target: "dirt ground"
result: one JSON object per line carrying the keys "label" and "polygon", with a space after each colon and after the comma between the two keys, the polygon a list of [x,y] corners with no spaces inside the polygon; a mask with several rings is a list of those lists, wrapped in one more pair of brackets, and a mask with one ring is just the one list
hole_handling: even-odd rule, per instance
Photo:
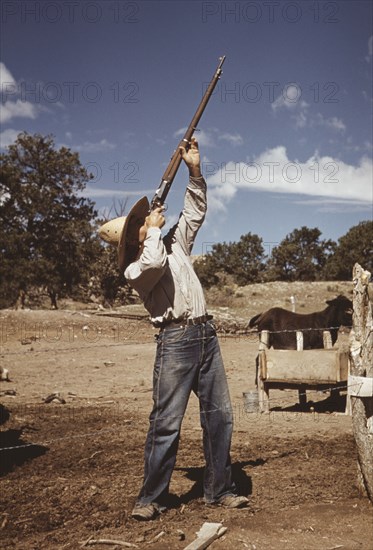
{"label": "dirt ground", "polygon": [[[148,324],[141,306],[120,307],[120,313],[133,315],[129,318],[102,315],[103,311],[69,303],[59,310],[0,310],[0,365],[10,370],[10,382],[0,382],[0,402],[3,406],[0,447],[1,485],[0,523],[0,548],[5,549],[77,549],[101,539],[124,541],[136,547],[163,550],[183,549],[196,538],[196,533],[205,522],[222,523],[228,530],[210,546],[215,549],[337,550],[371,549],[373,545],[372,506],[366,498],[359,496],[356,483],[356,453],[350,417],[343,414],[344,402],[332,402],[328,394],[309,392],[308,399],[314,401],[312,409],[299,410],[296,391],[271,391],[270,414],[246,412],[243,392],[254,389],[255,359],[258,347],[257,336],[245,333],[244,326],[250,317],[275,304],[291,309],[290,296],[295,296],[297,312],[323,310],[325,300],[341,293],[351,295],[349,283],[298,283],[292,285],[274,283],[266,285],[252,285],[236,291],[220,306],[211,306],[220,331],[220,341],[230,388],[235,420],[232,455],[234,477],[240,493],[250,496],[250,507],[232,511],[205,505],[202,497],[203,457],[197,398],[192,395],[184,421],[176,468],[172,479],[170,509],[152,522],[137,522],[129,516],[142,481],[143,451],[151,404],[151,385],[155,330]],[[227,328],[234,322],[240,329],[236,334],[229,334]],[[96,544],[94,548],[120,548],[124,546]],[[56,391],[61,399],[45,399]]]}

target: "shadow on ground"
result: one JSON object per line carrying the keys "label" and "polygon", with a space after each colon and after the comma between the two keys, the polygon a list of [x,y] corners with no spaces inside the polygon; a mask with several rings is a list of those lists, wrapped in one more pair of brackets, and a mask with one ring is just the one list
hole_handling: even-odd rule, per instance
{"label": "shadow on ground", "polygon": [[0,477],[10,472],[15,468],[21,466],[27,461],[34,459],[46,453],[49,449],[44,446],[30,443],[22,439],[22,429],[9,429],[3,432],[0,432]]}

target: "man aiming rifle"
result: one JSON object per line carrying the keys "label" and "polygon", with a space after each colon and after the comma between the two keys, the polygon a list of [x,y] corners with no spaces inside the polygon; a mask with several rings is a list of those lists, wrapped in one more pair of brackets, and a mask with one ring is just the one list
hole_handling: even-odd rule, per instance
{"label": "man aiming rifle", "polygon": [[[233,417],[227,381],[216,331],[207,312],[202,286],[193,268],[190,256],[197,233],[203,222],[206,212],[206,183],[201,173],[200,156],[197,140],[193,138],[178,147],[176,154],[183,159],[189,170],[189,182],[186,189],[183,209],[175,226],[162,238],[161,230],[165,223],[163,204],[156,206],[150,212],[144,212],[147,201],[139,201],[126,219],[120,237],[123,246],[119,249],[120,263],[127,281],[138,293],[150,315],[151,321],[159,330],[153,376],[153,404],[145,447],[145,459],[143,484],[132,512],[132,517],[139,520],[150,520],[166,509],[169,502],[169,486],[177,455],[182,420],[192,391],[198,396],[200,408],[200,420],[203,431],[203,445],[206,464],[203,484],[205,503],[232,508],[240,508],[247,505],[248,498],[237,495],[231,472],[230,449],[233,425]],[[113,243],[116,230],[105,228],[104,235],[110,234]]]}

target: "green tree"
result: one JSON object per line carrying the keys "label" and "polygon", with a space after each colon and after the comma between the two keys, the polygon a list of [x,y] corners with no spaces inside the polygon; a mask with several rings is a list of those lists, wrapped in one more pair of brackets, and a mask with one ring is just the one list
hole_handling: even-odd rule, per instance
{"label": "green tree", "polygon": [[[218,285],[219,281],[219,275],[217,269],[217,262],[215,257],[211,252],[195,260],[193,265],[196,273],[203,287],[207,289],[213,286]],[[214,247],[217,245],[213,245]]]}
{"label": "green tree", "polygon": [[373,221],[364,221],[350,228],[348,232],[338,240],[338,244],[334,254],[329,258],[324,270],[326,278],[334,280],[351,280],[353,267],[356,261],[372,273],[373,271]]}
{"label": "green tree", "polygon": [[125,279],[123,274],[118,270],[118,254],[117,247],[110,245],[103,245],[102,251],[91,266],[91,276],[89,284],[89,298],[92,299],[96,298],[106,306],[112,306],[116,304],[121,305],[138,301],[137,294],[128,284]]}
{"label": "green tree", "polygon": [[242,286],[251,282],[257,282],[262,279],[264,271],[264,249],[262,245],[262,239],[254,234],[249,233],[241,236],[239,242],[227,243],[218,243],[213,245],[211,251],[205,256],[195,262],[194,266],[199,277],[205,289],[217,284],[219,281],[219,273],[231,274],[235,283]]}
{"label": "green tree", "polygon": [[311,229],[305,226],[299,229],[295,229],[281,241],[279,245],[273,248],[271,257],[267,263],[267,279],[272,280],[293,281],[297,280],[302,281],[309,281],[318,280],[322,278],[323,269],[328,259],[329,255],[333,253],[335,248],[335,243],[331,240],[320,240],[321,233],[318,228]]}
{"label": "green tree", "polygon": [[94,233],[92,222],[96,214],[93,202],[80,195],[91,177],[80,163],[78,154],[65,147],[56,150],[52,136],[32,135],[21,133],[5,154],[0,155],[0,249],[3,260],[0,268],[1,286],[0,307],[8,306],[15,302],[20,289],[26,290],[32,286],[46,287],[55,308],[57,296],[70,295],[78,291],[80,285],[87,284],[91,263],[99,252],[101,245]]}

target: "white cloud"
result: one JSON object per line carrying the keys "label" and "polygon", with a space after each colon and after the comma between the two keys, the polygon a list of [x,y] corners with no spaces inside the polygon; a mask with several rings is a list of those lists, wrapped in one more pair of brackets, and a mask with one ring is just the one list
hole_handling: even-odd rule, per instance
{"label": "white cloud", "polygon": [[343,132],[346,130],[346,126],[341,118],[335,117],[325,118],[320,112],[315,115],[308,112],[310,105],[305,101],[300,99],[301,97],[301,88],[296,84],[289,84],[283,91],[281,95],[277,97],[275,101],[270,105],[274,114],[283,109],[291,111],[291,117],[295,122],[295,128],[303,128],[317,126],[322,126],[339,132]]}
{"label": "white cloud", "polygon": [[325,118],[320,112],[315,115],[307,112],[307,108],[300,107],[298,111],[291,116],[295,121],[296,128],[300,128],[320,126],[339,132],[343,132],[346,130],[346,126],[342,119],[334,116],[334,117]]}
{"label": "white cloud", "polygon": [[220,135],[219,135],[218,139],[223,141],[227,141],[229,143],[234,146],[238,146],[243,144],[243,139],[241,135],[237,133],[237,134],[224,133]]}
{"label": "white cloud", "polygon": [[275,112],[283,108],[294,110],[298,108],[307,109],[308,105],[305,101],[300,99],[302,92],[300,87],[295,83],[293,83],[286,86],[283,90],[281,94],[275,99],[271,105],[272,110]]}
{"label": "white cloud", "polygon": [[[14,118],[28,118],[35,119],[41,112],[52,113],[51,109],[46,106],[41,104],[40,101],[33,103],[24,99],[19,99],[15,100],[14,96],[20,95],[19,85],[5,65],[4,63],[0,62],[0,93],[2,97],[2,101],[0,104],[0,123],[2,124],[7,123]],[[65,108],[61,102],[58,102],[53,104],[61,108]]]}
{"label": "white cloud", "polygon": [[[215,147],[216,145],[213,135],[211,133],[198,129],[194,134],[194,136],[198,142],[200,146],[207,147]],[[177,130],[174,134],[175,139],[184,135],[187,129],[188,128],[184,127]]]}
{"label": "white cloud", "polygon": [[12,129],[7,129],[0,133],[0,149],[4,149],[14,142],[17,138],[19,131]]}
{"label": "white cloud", "polygon": [[367,103],[372,103],[373,101],[372,95],[370,95],[364,90],[363,89],[362,94],[363,96],[365,101],[369,102]]}
{"label": "white cloud", "polygon": [[157,138],[156,137],[155,142],[161,146],[162,146],[166,145],[167,141],[165,139],[161,138]]}
{"label": "white cloud", "polygon": [[292,112],[291,118],[295,121],[295,128],[304,128],[312,124],[311,120],[308,113],[309,105],[306,101],[300,99],[301,97],[301,88],[296,84],[289,84],[283,91],[281,95],[277,97],[275,101],[271,104],[272,112],[276,115],[278,111],[284,109]]}
{"label": "white cloud", "polygon": [[358,200],[346,199],[329,199],[322,197],[322,198],[299,200],[294,201],[295,204],[302,205],[313,205],[318,212],[329,213],[337,213],[365,212],[367,209],[367,203],[363,201]]}
{"label": "white cloud", "polygon": [[93,199],[96,198],[102,198],[106,197],[111,198],[115,198],[117,197],[124,198],[128,196],[142,196],[150,194],[154,194],[154,189],[149,189],[133,191],[123,191],[123,189],[119,190],[115,189],[101,188],[94,188],[88,184],[82,193],[84,196],[88,196]]}
{"label": "white cloud", "polygon": [[342,120],[336,117],[332,117],[326,120],[326,125],[338,131],[344,131],[346,130],[346,126]]}
{"label": "white cloud", "polygon": [[1,93],[7,91],[7,87],[13,87],[17,84],[14,78],[3,62],[0,62],[0,87]]}
{"label": "white cloud", "polygon": [[373,35],[371,35],[368,40],[368,54],[365,58],[365,59],[368,63],[372,60],[373,52]]}
{"label": "white cloud", "polygon": [[0,123],[5,123],[16,117],[24,118],[28,118],[35,119],[37,116],[37,109],[35,105],[31,103],[26,101],[22,101],[18,99],[16,102],[6,101],[4,104],[0,103]]}
{"label": "white cloud", "polygon": [[303,128],[307,126],[308,119],[305,111],[301,111],[295,115],[294,116],[293,118],[295,119],[295,124],[297,128]]}
{"label": "white cloud", "polygon": [[368,206],[372,203],[372,183],[373,172],[372,159],[364,156],[356,166],[348,164],[340,160],[327,156],[321,156],[316,152],[305,162],[289,159],[285,146],[279,146],[265,151],[251,162],[228,162],[220,166],[216,173],[207,178],[210,191],[210,204],[211,210],[225,210],[225,205],[241,190],[251,190],[284,194],[298,194],[315,197],[325,197],[338,200],[357,201]]}
{"label": "white cloud", "polygon": [[77,145],[71,145],[60,144],[60,147],[64,146],[78,152],[91,153],[95,153],[108,151],[116,148],[116,144],[111,143],[105,138],[97,142],[93,142],[87,141],[81,144]]}
{"label": "white cloud", "polygon": [[[237,133],[233,134],[227,132],[220,134],[218,128],[213,128],[208,131],[200,129],[197,130],[194,135],[200,146],[205,147],[210,147],[212,148],[217,147],[217,141],[225,141],[233,146],[237,146],[242,145],[244,141],[241,135]],[[187,128],[183,127],[178,130],[174,133],[174,137],[178,138],[182,137],[185,133]]]}
{"label": "white cloud", "polygon": [[330,128],[337,131],[343,132],[346,130],[346,126],[342,120],[337,117],[324,118],[324,117],[321,113],[317,113],[315,120],[315,123],[318,125]]}
{"label": "white cloud", "polygon": [[346,151],[351,151],[362,154],[369,153],[371,156],[371,154],[373,150],[373,144],[369,140],[365,140],[363,143],[359,144],[355,144],[353,138],[350,136],[348,136],[346,142],[347,140],[347,145],[343,146]]}
{"label": "white cloud", "polygon": [[[21,118],[28,118],[35,119],[37,116],[40,109],[35,105],[28,101],[22,101],[18,98],[15,102],[7,98],[17,93],[17,83],[12,75],[3,62],[0,62],[0,89],[3,101],[0,104],[0,123],[2,124],[7,123],[16,117]],[[8,136],[9,138],[10,133],[4,135],[4,139]]]}

